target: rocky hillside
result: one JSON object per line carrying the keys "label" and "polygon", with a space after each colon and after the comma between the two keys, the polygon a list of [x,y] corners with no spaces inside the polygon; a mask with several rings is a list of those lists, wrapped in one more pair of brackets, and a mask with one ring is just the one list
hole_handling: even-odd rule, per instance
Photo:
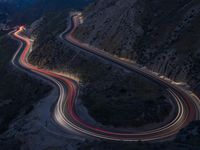
{"label": "rocky hillside", "polygon": [[84,18],[84,23],[79,26],[75,33],[75,36],[82,41],[87,42],[119,56],[133,60],[167,76],[178,81],[186,81],[196,89],[198,89],[198,84],[200,81],[200,28],[199,30],[200,22],[200,1],[198,0],[141,0],[98,0],[89,7],[83,12]]}

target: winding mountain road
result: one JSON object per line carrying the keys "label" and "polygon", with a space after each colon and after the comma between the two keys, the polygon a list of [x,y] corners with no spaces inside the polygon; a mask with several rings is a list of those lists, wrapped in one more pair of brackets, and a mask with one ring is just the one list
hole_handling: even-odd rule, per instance
{"label": "winding mountain road", "polygon": [[174,99],[177,109],[177,115],[169,122],[167,124],[156,129],[151,130],[142,132],[135,132],[131,133],[116,131],[112,131],[97,127],[94,126],[81,119],[78,115],[75,110],[75,106],[76,98],[78,94],[78,86],[76,82],[56,72],[39,68],[30,64],[27,60],[29,54],[31,49],[31,40],[28,38],[22,35],[24,28],[23,26],[13,33],[13,37],[17,39],[20,43],[20,46],[17,51],[13,58],[12,63],[19,68],[28,72],[33,73],[46,78],[56,84],[60,90],[60,95],[54,110],[53,115],[54,119],[59,125],[68,130],[68,129],[73,130],[87,136],[89,135],[96,138],[107,139],[111,140],[124,141],[150,141],[164,139],[168,138],[177,134],[179,130],[185,127],[189,123],[194,120],[199,119],[199,98],[192,96],[192,94],[184,90],[178,86],[155,75],[149,72],[142,69],[138,68],[131,64],[127,62],[121,60],[103,51],[83,43],[72,37],[75,30],[79,23],[80,16],[77,14],[71,16],[70,20],[71,20],[69,28],[64,32],[60,35],[61,41],[69,43],[85,52],[90,53],[114,63],[132,71],[136,72],[145,77],[156,82],[161,86],[166,88]]}

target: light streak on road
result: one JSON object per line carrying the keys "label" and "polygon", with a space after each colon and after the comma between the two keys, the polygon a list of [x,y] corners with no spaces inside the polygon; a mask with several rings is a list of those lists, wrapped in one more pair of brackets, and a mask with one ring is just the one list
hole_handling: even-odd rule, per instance
{"label": "light streak on road", "polygon": [[[13,35],[20,43],[18,50],[14,56],[12,60],[13,65],[26,70],[29,72],[33,72],[45,77],[55,83],[58,87],[60,91],[59,98],[54,110],[53,115],[55,120],[59,125],[68,130],[73,130],[75,134],[80,133],[83,135],[89,135],[96,138],[121,141],[148,141],[164,139],[171,137],[178,133],[180,129],[186,126],[190,122],[196,119],[199,113],[199,102],[194,102],[194,97],[192,100],[191,96],[174,84],[172,84],[165,80],[155,75],[148,72],[143,69],[136,68],[131,64],[123,61],[103,51],[83,43],[77,40],[72,36],[76,28],[79,23],[78,17],[75,15],[71,17],[71,26],[69,26],[65,32],[60,35],[60,37],[63,41],[68,42],[79,48],[84,51],[95,55],[104,59],[108,60],[121,66],[136,72],[156,82],[162,86],[166,87],[176,103],[177,111],[177,115],[173,119],[173,120],[162,126],[158,128],[147,131],[137,132],[130,132],[130,133],[118,131],[112,131],[102,128],[97,127],[90,124],[78,116],[75,110],[75,104],[77,99],[78,93],[78,87],[77,82],[63,75],[63,74],[48,70],[38,68],[29,63],[27,59],[29,53],[31,48],[31,43],[30,39],[26,37],[21,35],[23,33],[24,27],[20,27]],[[66,37],[67,41],[64,41]],[[19,54],[20,56],[18,60]]]}
{"label": "light streak on road", "polygon": [[[178,86],[180,83],[175,82],[174,81],[172,85],[172,81],[163,76],[159,77],[156,73],[152,73],[149,71],[145,69],[140,69],[136,67],[129,62],[121,60],[102,50],[95,47],[91,46],[86,43],[83,43],[73,37],[73,35],[77,27],[80,23],[79,18],[80,20],[80,17],[79,12],[77,15],[75,14],[72,15],[70,21],[70,27],[72,27],[60,35],[60,37],[63,41],[65,40],[69,43],[78,48],[84,51],[97,56],[106,60],[108,60],[119,65],[128,69],[136,72],[150,79],[155,81],[162,86],[166,87],[166,88],[173,97],[175,102],[176,102],[178,111],[177,116],[170,122],[166,125],[157,129],[156,129],[142,133],[143,132],[132,134],[118,134],[120,133],[114,134],[120,137],[121,135],[122,139],[124,135],[129,136],[127,137],[132,136],[129,140],[142,140],[144,141],[160,139],[169,137],[174,135],[178,133],[180,129],[184,128],[189,123],[194,120],[198,119],[199,109],[199,102],[194,101],[194,100],[189,93],[189,92],[183,90]],[[107,133],[112,135],[114,133]],[[116,137],[112,139],[117,139]]]}

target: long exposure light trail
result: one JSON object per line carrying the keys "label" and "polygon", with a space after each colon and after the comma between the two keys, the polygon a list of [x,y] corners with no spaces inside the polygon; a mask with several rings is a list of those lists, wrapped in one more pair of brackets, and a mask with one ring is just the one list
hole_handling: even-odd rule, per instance
{"label": "long exposure light trail", "polygon": [[[102,51],[92,47],[77,40],[72,36],[74,31],[78,24],[77,15],[71,17],[71,25],[68,30],[59,36],[64,41],[74,45],[74,46],[78,47],[84,51],[91,53],[97,56],[110,61],[131,70],[136,72],[150,79],[156,81],[160,85],[166,87],[169,93],[174,99],[177,105],[177,115],[173,119],[173,120],[162,126],[158,128],[152,130],[140,132],[130,132],[130,133],[119,131],[110,131],[110,130],[94,126],[89,123],[85,121],[76,113],[75,109],[75,103],[77,96],[78,92],[78,88],[77,83],[73,80],[53,71],[39,68],[29,63],[27,59],[31,48],[31,40],[28,38],[22,35],[24,27],[20,27],[17,31],[12,34],[21,43],[19,48],[13,58],[12,63],[22,69],[41,75],[55,83],[58,87],[60,91],[60,95],[54,110],[53,115],[55,120],[59,125],[68,130],[72,129],[77,132],[77,131],[84,135],[84,134],[89,135],[93,137],[112,140],[125,141],[148,141],[164,139],[172,136],[178,133],[180,129],[186,126],[190,122],[196,119],[199,113],[199,107],[197,102],[194,102],[191,96],[177,86],[166,81],[141,69],[136,68],[130,64],[125,62]],[[17,59],[17,55],[20,55],[19,59]]]}

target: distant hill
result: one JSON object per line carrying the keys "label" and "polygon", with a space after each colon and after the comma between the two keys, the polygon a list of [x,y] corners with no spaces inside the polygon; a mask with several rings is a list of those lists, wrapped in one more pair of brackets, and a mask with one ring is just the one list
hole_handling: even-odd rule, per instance
{"label": "distant hill", "polygon": [[[71,8],[80,9],[87,5],[88,3],[92,1],[93,0],[0,0],[0,18],[0,22],[7,20],[7,21],[10,20],[12,25],[23,23],[30,23],[42,15],[43,13],[51,11],[62,11],[60,10]],[[6,15],[1,15],[2,14],[8,14]]]}

